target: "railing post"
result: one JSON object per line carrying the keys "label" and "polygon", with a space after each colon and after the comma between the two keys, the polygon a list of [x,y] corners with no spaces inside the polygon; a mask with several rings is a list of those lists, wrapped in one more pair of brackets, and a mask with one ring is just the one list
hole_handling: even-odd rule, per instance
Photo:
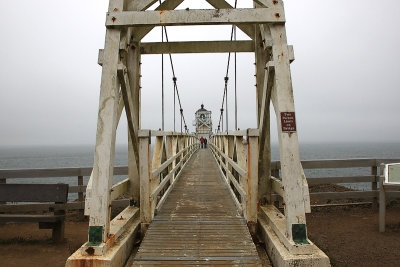
{"label": "railing post", "polygon": [[150,188],[151,170],[151,162],[150,158],[151,154],[151,136],[149,131],[143,130],[139,132],[139,166],[140,188],[140,209],[141,231],[143,237],[147,229],[152,220],[153,216],[151,208],[151,203],[150,198],[151,192]]}
{"label": "railing post", "polygon": [[[247,163],[247,206],[245,216],[250,232],[252,235],[256,234],[257,220],[258,200],[258,129],[250,130],[249,128],[248,132]],[[257,134],[252,135],[252,131],[257,131]]]}

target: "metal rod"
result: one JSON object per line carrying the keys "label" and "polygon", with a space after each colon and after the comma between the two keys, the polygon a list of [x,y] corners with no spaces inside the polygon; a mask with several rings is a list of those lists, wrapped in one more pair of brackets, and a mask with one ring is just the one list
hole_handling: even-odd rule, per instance
{"label": "metal rod", "polygon": [[[235,103],[235,130],[238,130],[237,123],[237,54],[235,51],[234,56],[234,85]],[[236,42],[236,25],[234,25],[234,39]]]}
{"label": "metal rod", "polygon": [[[161,82],[162,96],[162,131],[166,130],[164,128],[165,113],[164,106],[164,54],[161,54],[161,58],[162,72]],[[161,27],[161,32],[162,42],[164,42],[164,38],[163,27]],[[161,0],[160,0],[160,4],[161,4]]]}

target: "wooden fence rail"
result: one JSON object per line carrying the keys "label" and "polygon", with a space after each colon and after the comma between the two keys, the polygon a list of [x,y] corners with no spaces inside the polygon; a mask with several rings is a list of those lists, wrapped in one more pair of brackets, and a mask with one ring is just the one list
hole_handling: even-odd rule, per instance
{"label": "wooden fence rail", "polygon": [[[381,163],[389,163],[400,162],[400,159],[376,159],[366,158],[364,159],[345,159],[323,160],[306,160],[301,162],[304,169],[340,169],[366,167],[372,168],[370,175],[356,176],[324,177],[315,177],[307,179],[309,185],[348,183],[371,183],[371,190],[365,191],[327,192],[310,193],[311,200],[327,200],[350,199],[369,200],[375,203],[378,196],[377,183],[379,182],[380,166]],[[64,178],[77,177],[77,185],[69,186],[69,194],[78,193],[77,201],[68,202],[67,206],[68,210],[81,210],[83,213],[84,205],[84,195],[86,188],[83,177],[91,175],[92,167],[77,167],[75,168],[28,169],[0,169],[0,181],[3,183],[11,182],[14,178],[30,180],[36,178],[58,178],[62,180]],[[246,192],[240,184],[238,177],[246,177],[246,172],[237,164],[231,160],[220,150],[213,146],[213,151],[219,165],[223,168],[223,172],[231,182],[242,199],[236,199],[236,204],[243,210],[242,201],[246,199]],[[26,204],[12,205],[0,204],[0,212],[7,212],[34,211],[47,210],[51,207],[56,207],[56,204]],[[127,205],[128,200],[116,200],[121,194],[125,192],[128,185],[128,180],[126,179],[114,185],[112,194],[113,206]],[[175,159],[181,155],[182,151],[169,160],[165,162],[152,172],[152,177],[158,176]],[[279,180],[280,162],[276,161],[271,163],[271,173],[275,174],[275,179]],[[114,175],[128,175],[128,166],[118,166],[114,168]],[[169,177],[165,177],[153,193],[154,195],[159,193]],[[387,198],[400,198],[400,191],[387,192]],[[273,196],[273,200],[279,200],[279,187],[273,187],[275,192]],[[173,167],[180,168],[179,164]],[[187,153],[185,157],[191,154]]]}
{"label": "wooden fence rail", "polygon": [[[340,192],[314,192],[309,194],[312,201],[314,201],[348,199],[353,199],[357,201],[372,201],[375,207],[377,206],[377,200],[379,196],[379,191],[377,187],[379,181],[380,167],[381,163],[389,163],[400,162],[400,159],[387,159],[365,158],[360,159],[337,159],[315,160],[307,160],[301,161],[302,165],[305,170],[316,169],[338,169],[361,168],[370,168],[370,175],[339,176],[331,177],[326,176],[307,178],[307,181],[310,186],[325,184],[358,183],[371,183],[371,190],[359,190]],[[274,179],[278,185],[279,184],[280,162],[278,161],[271,162],[271,172],[275,175]],[[278,186],[272,186],[275,193],[271,198],[275,201],[280,200],[281,193]],[[387,193],[389,198],[400,198],[400,191],[392,191]]]}
{"label": "wooden fence rail", "polygon": [[[84,184],[83,176],[90,176],[92,171],[92,167],[73,167],[71,168],[21,169],[0,169],[0,179],[2,183],[13,182],[12,179],[23,179],[33,183],[32,179],[42,178],[47,179],[52,179],[57,178],[61,183],[63,179],[69,179],[72,177],[77,177],[77,185],[70,185],[68,193],[71,194],[78,193],[78,198],[74,201],[69,201],[67,204],[67,210],[79,210],[82,218],[85,203],[84,196],[87,185]],[[9,213],[16,212],[41,211],[49,210],[49,208],[55,208],[57,204],[40,203],[30,204],[24,204],[8,205],[4,203],[0,203],[0,212],[5,212]],[[129,181],[126,179],[113,186],[112,199],[115,200],[125,191]],[[116,166],[114,169],[114,175],[128,175],[128,166]],[[126,206],[129,202],[129,200],[121,200],[113,201],[112,206]]]}

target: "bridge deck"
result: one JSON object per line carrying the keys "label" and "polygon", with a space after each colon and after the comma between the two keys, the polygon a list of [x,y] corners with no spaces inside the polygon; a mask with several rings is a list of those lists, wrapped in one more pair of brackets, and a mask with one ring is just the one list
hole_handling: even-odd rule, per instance
{"label": "bridge deck", "polygon": [[155,217],[149,228],[137,253],[132,266],[146,266],[163,265],[167,266],[192,265],[216,265],[239,266],[262,266],[244,219],[240,215],[225,184],[220,177],[216,164],[209,149],[200,149],[193,157],[184,170],[180,179],[172,190],[160,212]]}

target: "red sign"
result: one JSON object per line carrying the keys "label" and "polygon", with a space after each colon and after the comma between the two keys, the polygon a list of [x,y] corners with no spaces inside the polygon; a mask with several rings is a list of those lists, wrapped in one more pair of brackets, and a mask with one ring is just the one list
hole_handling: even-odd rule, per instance
{"label": "red sign", "polygon": [[296,125],[295,116],[295,112],[281,112],[281,122],[282,132],[296,132]]}

